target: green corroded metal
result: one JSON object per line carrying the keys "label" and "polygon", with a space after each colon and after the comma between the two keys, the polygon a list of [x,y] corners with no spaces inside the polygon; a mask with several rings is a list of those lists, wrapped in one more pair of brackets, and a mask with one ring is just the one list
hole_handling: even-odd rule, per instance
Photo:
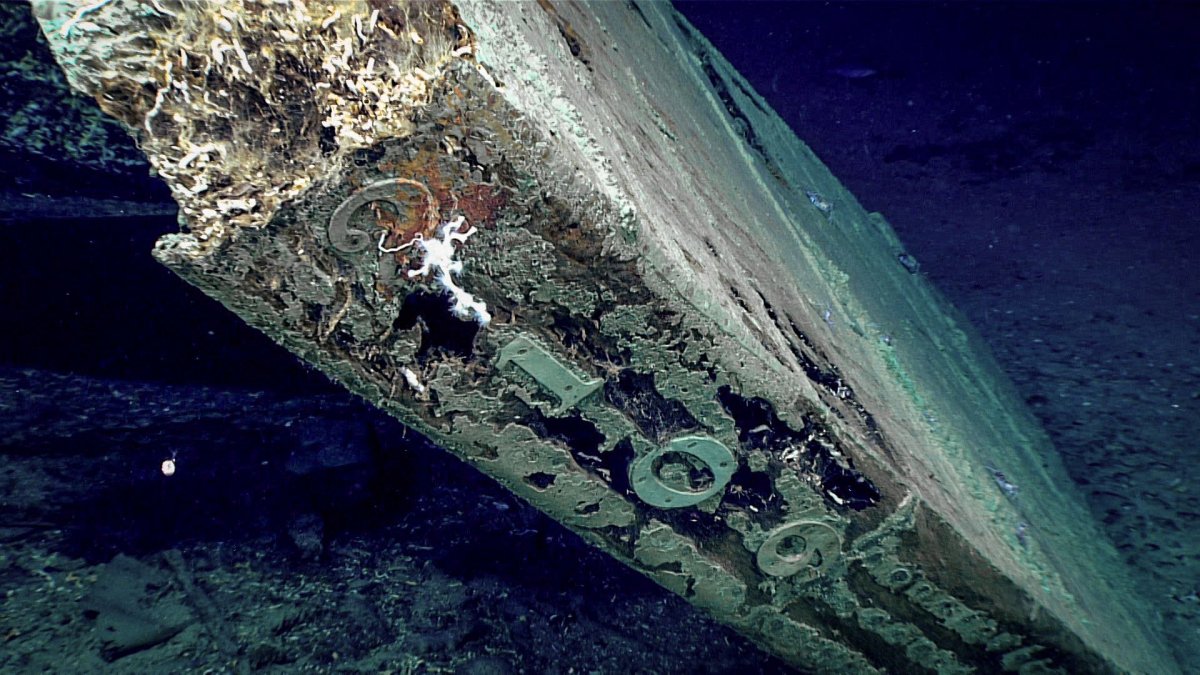
{"label": "green corroded metal", "polygon": [[[667,445],[658,448],[638,458],[630,467],[630,479],[637,496],[648,505],[666,508],[680,508],[694,505],[722,492],[725,488],[736,467],[736,460],[727,447],[714,439],[701,436],[686,436],[671,440]],[[683,475],[693,470],[686,461],[674,463],[675,478],[668,478],[667,473],[673,469],[658,465],[672,455],[685,456],[701,464],[712,476],[710,484],[700,489],[693,489],[688,485],[689,479]]]}
{"label": "green corroded metal", "polygon": [[836,530],[821,522],[797,521],[780,526],[771,531],[758,550],[755,561],[762,572],[775,577],[787,577],[804,572],[814,577],[818,576],[841,555],[841,538]]}
{"label": "green corroded metal", "polygon": [[566,367],[545,349],[526,336],[519,336],[501,349],[496,365],[499,369],[510,363],[520,368],[558,399],[559,403],[551,412],[557,415],[575,407],[578,402],[594,393],[602,387],[603,381],[597,378],[585,380]]}

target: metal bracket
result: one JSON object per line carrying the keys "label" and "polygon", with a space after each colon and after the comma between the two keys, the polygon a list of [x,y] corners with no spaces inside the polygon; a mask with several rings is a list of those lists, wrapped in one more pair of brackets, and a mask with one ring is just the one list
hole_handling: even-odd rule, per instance
{"label": "metal bracket", "polygon": [[580,401],[600,388],[603,383],[603,379],[584,380],[569,369],[548,351],[525,336],[518,336],[500,350],[500,356],[496,363],[497,367],[502,367],[511,362],[524,371],[559,400],[559,406],[552,411],[553,414],[560,414],[573,407]]}

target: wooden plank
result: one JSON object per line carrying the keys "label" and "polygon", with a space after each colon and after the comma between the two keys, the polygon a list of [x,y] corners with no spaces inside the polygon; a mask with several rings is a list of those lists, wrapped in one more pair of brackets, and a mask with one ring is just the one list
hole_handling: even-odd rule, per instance
{"label": "wooden plank", "polygon": [[470,2],[372,3],[327,0],[291,5],[232,0],[209,11],[195,5],[34,2],[35,11],[71,83],[127,125],[180,204],[184,232],[162,238],[154,252],[160,261],[342,384],[430,437],[605,550],[804,669],[822,672],[1175,672],[1149,612],[1142,606],[1045,439],[975,336],[920,275],[881,215],[867,213],[706,41],[666,5],[655,3]]}

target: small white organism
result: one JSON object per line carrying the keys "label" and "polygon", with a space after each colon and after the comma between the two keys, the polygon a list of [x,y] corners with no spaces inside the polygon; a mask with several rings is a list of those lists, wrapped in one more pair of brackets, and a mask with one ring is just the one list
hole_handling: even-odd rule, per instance
{"label": "small white organism", "polygon": [[462,319],[471,316],[481,325],[486,325],[492,320],[485,303],[476,299],[455,282],[452,276],[461,273],[463,261],[454,259],[454,242],[463,242],[477,231],[472,225],[465,231],[461,231],[466,217],[460,216],[442,225],[439,229],[440,239],[425,239],[419,235],[407,245],[415,244],[424,252],[421,268],[408,271],[408,277],[425,276],[432,272],[436,273],[435,279],[444,288],[451,293],[453,300],[452,313]]}
{"label": "small white organism", "polygon": [[427,389],[419,379],[416,373],[407,367],[403,367],[401,371],[407,384],[419,394],[423,394]]}
{"label": "small white organism", "polygon": [[172,452],[171,457],[162,461],[160,468],[162,474],[167,477],[170,477],[174,475],[176,471],[176,453]]}

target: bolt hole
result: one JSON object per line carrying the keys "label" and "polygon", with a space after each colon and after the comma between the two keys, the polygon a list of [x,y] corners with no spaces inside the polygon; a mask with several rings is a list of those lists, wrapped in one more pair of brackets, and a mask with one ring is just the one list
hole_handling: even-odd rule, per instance
{"label": "bolt hole", "polygon": [[664,485],[677,491],[699,493],[711,488],[715,482],[715,477],[711,468],[698,457],[693,454],[675,451],[667,451],[657,456],[651,466],[651,472]]}
{"label": "bolt hole", "polygon": [[808,547],[807,542],[804,538],[798,535],[788,535],[780,540],[776,546],[776,553],[781,557],[798,558],[804,554]]}

